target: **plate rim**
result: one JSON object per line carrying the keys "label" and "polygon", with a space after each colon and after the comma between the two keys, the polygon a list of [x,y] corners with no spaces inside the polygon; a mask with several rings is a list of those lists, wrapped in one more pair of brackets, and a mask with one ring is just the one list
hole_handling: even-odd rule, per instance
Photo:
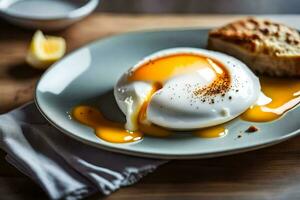
{"label": "plate rim", "polygon": [[[86,145],[90,145],[97,148],[111,152],[134,156],[150,158],[159,159],[198,159],[207,158],[218,157],[237,154],[255,150],[260,149],[274,145],[282,142],[287,140],[300,134],[300,126],[297,130],[276,138],[277,139],[270,139],[264,142],[259,143],[245,147],[236,148],[223,151],[221,150],[208,153],[187,153],[177,155],[173,154],[167,154],[151,153],[138,151],[127,149],[126,150],[115,147],[97,143],[92,141],[87,140],[73,134],[57,124],[44,112],[38,99],[37,95],[38,91],[37,89],[40,83],[45,76],[54,68],[59,64],[61,59],[53,64],[45,71],[37,82],[35,86],[34,99],[35,104],[39,111],[46,120],[52,125],[64,134],[69,137],[85,144]],[[71,56],[75,53],[87,47],[91,47],[93,45],[97,45],[97,43],[112,39],[117,37],[133,35],[135,34],[152,33],[167,31],[190,31],[192,30],[207,31],[211,30],[207,28],[199,28],[193,27],[189,28],[183,27],[185,28],[165,28],[144,30],[127,32],[114,35],[103,38],[97,39],[87,43],[74,50],[70,52],[62,59],[66,59]]]}

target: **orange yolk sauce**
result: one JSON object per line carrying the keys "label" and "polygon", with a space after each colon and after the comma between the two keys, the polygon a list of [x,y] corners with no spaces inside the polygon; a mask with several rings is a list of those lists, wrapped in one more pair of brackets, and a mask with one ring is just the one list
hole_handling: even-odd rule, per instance
{"label": "orange yolk sauce", "polygon": [[289,110],[295,107],[300,101],[300,79],[285,79],[266,77],[260,77],[260,80],[262,91],[267,97],[271,99],[271,102],[265,105],[255,105],[250,107],[246,112],[241,115],[241,118],[246,121],[259,122],[265,122],[272,121],[279,118]]}
{"label": "orange yolk sauce", "polygon": [[81,105],[83,106],[77,106],[73,109],[72,116],[74,118],[79,122],[94,129],[97,136],[103,140],[108,142],[115,143],[125,143],[137,141],[142,139],[143,135],[143,133],[139,132],[131,132],[124,129],[124,125],[120,123],[114,122],[108,120],[103,117],[99,110],[91,106],[87,106]]}
{"label": "orange yolk sauce", "polygon": [[142,66],[134,70],[132,74],[128,78],[130,82],[139,81],[147,81],[155,83],[157,82],[162,85],[165,81],[177,75],[183,74],[187,74],[196,71],[200,69],[208,69],[208,71],[204,70],[200,72],[205,73],[213,72],[217,76],[224,73],[228,74],[227,70],[222,64],[217,61],[210,58],[192,54],[176,54],[174,55],[167,56],[150,61],[146,63]]}
{"label": "orange yolk sauce", "polygon": [[228,130],[223,123],[219,125],[210,127],[197,130],[192,132],[193,134],[194,135],[203,138],[215,138],[222,137],[228,134]]}

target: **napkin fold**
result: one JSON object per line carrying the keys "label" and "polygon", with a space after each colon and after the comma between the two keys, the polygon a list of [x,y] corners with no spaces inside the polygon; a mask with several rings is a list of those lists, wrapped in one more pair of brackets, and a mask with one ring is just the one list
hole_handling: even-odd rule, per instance
{"label": "napkin fold", "polygon": [[34,103],[29,103],[15,110],[0,116],[0,147],[7,153],[6,160],[26,175],[33,179],[37,184],[41,186],[51,199],[81,199],[99,191],[105,195],[109,194],[123,186],[128,186],[140,180],[143,176],[156,169],[158,166],[167,162],[166,160],[158,160],[131,156],[114,153],[99,149],[82,143],[67,136],[49,124],[39,112]]}

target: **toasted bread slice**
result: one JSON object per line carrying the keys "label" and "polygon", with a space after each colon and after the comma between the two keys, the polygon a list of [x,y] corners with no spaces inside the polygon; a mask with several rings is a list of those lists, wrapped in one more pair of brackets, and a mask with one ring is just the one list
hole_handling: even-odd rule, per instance
{"label": "toasted bread slice", "polygon": [[208,44],[208,48],[214,50],[223,52],[233,56],[239,59],[249,66],[252,70],[261,74],[267,74],[273,76],[300,76],[300,35],[298,31],[284,25],[264,20],[252,18],[249,18],[237,21],[220,28],[212,30],[209,34]]}

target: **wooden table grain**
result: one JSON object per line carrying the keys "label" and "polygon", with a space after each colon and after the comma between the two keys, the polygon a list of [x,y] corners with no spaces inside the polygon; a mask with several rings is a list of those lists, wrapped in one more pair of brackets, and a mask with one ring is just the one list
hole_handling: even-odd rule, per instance
{"label": "wooden table grain", "polygon": [[[198,160],[172,161],[161,167],[153,173],[144,178],[138,183],[130,187],[123,188],[106,198],[110,200],[160,200],[164,199],[183,200],[195,199],[214,200],[234,199],[241,200],[263,199],[270,200],[292,200],[300,199],[300,138],[296,137],[280,144],[264,149],[242,154],[218,158]],[[240,17],[236,16],[182,15],[127,15],[105,14],[95,14],[63,31],[50,33],[66,37],[69,52],[91,41],[119,33],[130,31],[158,28],[177,27],[207,27],[218,26]],[[27,66],[24,59],[33,31],[21,29],[8,24],[4,21],[0,21],[0,112],[5,112],[33,99],[34,85],[42,73]],[[30,179],[22,174],[5,161],[5,153],[0,150],[0,199],[8,200],[31,199],[48,199],[44,192]],[[102,199],[101,195],[97,194],[87,199]]]}

